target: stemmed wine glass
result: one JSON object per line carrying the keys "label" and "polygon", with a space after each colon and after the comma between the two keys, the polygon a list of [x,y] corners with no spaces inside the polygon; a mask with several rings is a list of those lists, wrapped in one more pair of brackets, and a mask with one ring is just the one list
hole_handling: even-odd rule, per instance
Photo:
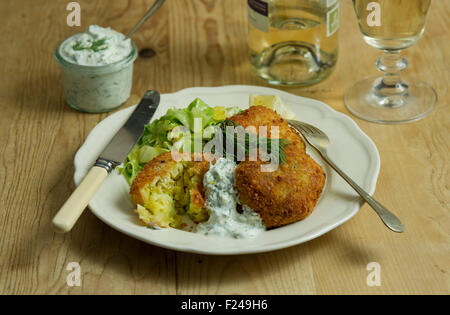
{"label": "stemmed wine glass", "polygon": [[408,61],[400,55],[400,51],[415,44],[424,32],[426,19],[432,0],[353,0],[353,4],[358,20],[359,26],[365,40],[368,44],[384,51],[383,55],[377,60],[376,65],[379,71],[383,72],[383,76],[369,78],[357,83],[348,90],[345,96],[345,105],[349,111],[360,118],[373,122],[391,124],[404,123],[418,120],[429,114],[436,107],[437,95],[433,88],[425,82],[416,79],[400,77],[400,73],[408,67]]}

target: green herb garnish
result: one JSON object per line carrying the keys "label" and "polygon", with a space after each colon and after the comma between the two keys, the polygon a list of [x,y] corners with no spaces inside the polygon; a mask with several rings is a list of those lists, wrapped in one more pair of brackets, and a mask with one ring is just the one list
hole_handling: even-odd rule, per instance
{"label": "green herb garnish", "polygon": [[89,41],[90,46],[84,46],[82,42],[80,41],[78,41],[71,47],[75,50],[79,50],[77,51],[84,50],[90,50],[96,52],[98,52],[107,49],[106,42],[106,38],[102,38],[104,39],[101,39],[93,41]]}
{"label": "green herb garnish", "polygon": [[83,46],[82,42],[78,41],[71,47],[75,50],[84,50],[90,48],[88,47]]}
{"label": "green herb garnish", "polygon": [[[286,156],[284,151],[286,146],[290,144],[289,140],[281,138],[279,139],[272,139],[264,137],[257,135],[252,135],[244,128],[238,124],[230,120],[224,120],[219,126],[223,134],[225,141],[223,142],[224,148],[224,152],[226,152],[228,156],[230,156],[237,162],[242,162],[237,160],[237,156],[236,154],[239,150],[243,150],[246,156],[249,156],[251,152],[250,151],[251,145],[250,141],[251,137],[257,142],[252,144],[253,148],[257,150],[258,149],[264,148],[271,159],[273,158],[272,154],[278,151],[278,156],[280,164],[286,163]],[[230,134],[227,130],[226,126],[241,127],[245,135],[243,143],[239,141],[239,137],[237,133]],[[228,152],[226,150],[226,143],[231,140],[234,145],[234,153]],[[277,140],[278,144],[278,148],[273,152],[272,143],[275,140]]]}

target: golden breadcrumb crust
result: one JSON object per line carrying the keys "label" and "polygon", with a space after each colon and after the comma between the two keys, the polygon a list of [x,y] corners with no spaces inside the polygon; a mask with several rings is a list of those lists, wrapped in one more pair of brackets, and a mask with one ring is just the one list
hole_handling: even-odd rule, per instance
{"label": "golden breadcrumb crust", "polygon": [[261,217],[267,228],[272,228],[281,226],[301,220],[311,214],[320,196],[325,183],[325,172],[305,151],[305,144],[298,134],[274,111],[261,106],[254,106],[230,119],[244,127],[253,126],[257,127],[262,126],[280,126],[280,137],[289,140],[290,144],[285,147],[286,162],[280,165],[275,172],[261,172],[261,166],[265,162],[257,161],[246,161],[239,164],[236,170],[236,187],[241,202],[256,211]]}
{"label": "golden breadcrumb crust", "polygon": [[285,120],[274,111],[268,108],[261,106],[253,106],[248,109],[230,118],[234,122],[246,128],[250,126],[256,127],[257,133],[259,133],[259,126],[265,126],[267,129],[267,137],[271,139],[271,127],[275,126],[279,127],[279,138],[288,139],[291,147],[305,153],[306,147],[303,141],[296,131],[291,128]]}

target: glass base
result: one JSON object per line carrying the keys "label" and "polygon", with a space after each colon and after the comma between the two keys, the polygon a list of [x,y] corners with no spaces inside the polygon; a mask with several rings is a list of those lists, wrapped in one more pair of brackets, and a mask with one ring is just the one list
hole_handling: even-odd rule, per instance
{"label": "glass base", "polygon": [[337,60],[337,49],[331,53],[326,52],[309,43],[297,41],[288,41],[275,44],[258,53],[250,51],[249,58],[253,70],[256,75],[272,85],[283,86],[308,86],[316,84],[324,80],[334,71]]}
{"label": "glass base", "polygon": [[111,108],[107,108],[96,110],[89,110],[80,108],[72,104],[66,100],[66,103],[72,108],[80,112],[86,113],[89,114],[94,114],[105,113],[113,111],[119,108],[125,104],[127,102],[124,102],[120,104],[117,106]]}
{"label": "glass base", "polygon": [[416,79],[406,78],[396,87],[402,93],[393,93],[389,94],[389,89],[379,89],[383,85],[382,78],[378,77],[373,77],[358,82],[348,90],[345,96],[345,105],[350,112],[360,118],[372,122],[384,124],[396,124],[412,122],[422,119],[432,112],[436,105],[437,99],[437,95],[435,91],[431,86],[424,82]]}

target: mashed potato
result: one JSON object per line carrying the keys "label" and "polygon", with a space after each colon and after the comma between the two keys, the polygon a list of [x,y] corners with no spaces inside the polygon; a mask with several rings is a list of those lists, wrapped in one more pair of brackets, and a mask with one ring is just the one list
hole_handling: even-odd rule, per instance
{"label": "mashed potato", "polygon": [[165,228],[169,227],[178,228],[182,227],[182,217],[185,213],[196,223],[207,221],[209,217],[205,204],[203,189],[203,177],[209,168],[209,162],[204,159],[200,162],[182,161],[178,162],[174,161],[170,152],[157,157],[148,163],[135,179],[132,184],[130,190],[130,195],[133,202],[137,205],[136,212],[139,216],[140,220],[149,226]]}

